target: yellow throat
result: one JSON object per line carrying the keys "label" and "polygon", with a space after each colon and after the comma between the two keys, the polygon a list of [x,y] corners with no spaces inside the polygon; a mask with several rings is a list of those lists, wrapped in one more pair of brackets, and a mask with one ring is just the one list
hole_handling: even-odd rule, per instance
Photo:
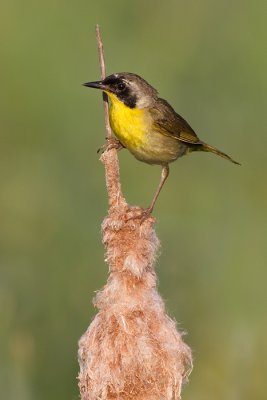
{"label": "yellow throat", "polygon": [[131,151],[136,149],[141,146],[145,140],[148,124],[146,113],[144,109],[132,108],[128,107],[113,94],[108,92],[106,92],[109,97],[110,101],[109,112],[109,116],[111,127],[114,133],[123,145]]}

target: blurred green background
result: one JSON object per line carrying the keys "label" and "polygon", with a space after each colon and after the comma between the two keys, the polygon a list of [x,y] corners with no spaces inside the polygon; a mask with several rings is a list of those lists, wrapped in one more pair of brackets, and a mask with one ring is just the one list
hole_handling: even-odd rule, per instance
{"label": "blurred green background", "polygon": [[[44,2],[4,0],[1,7],[0,120],[1,125],[0,168],[1,173],[0,208],[1,271],[0,286],[0,376],[1,398],[8,400],[78,399],[77,380],[77,341],[95,314],[92,304],[93,293],[103,286],[107,277],[107,267],[103,260],[100,225],[107,211],[107,203],[103,168],[95,151],[105,142],[101,95],[82,87],[81,83],[100,78],[94,31],[96,22],[101,25],[108,72],[131,71],[144,77],[187,119],[203,140],[223,150],[242,163],[242,168],[208,154],[192,154],[171,165],[171,174],[153,213],[158,218],[157,231],[162,244],[162,253],[157,266],[160,293],[166,301],[168,312],[188,334],[185,339],[193,349],[195,365],[190,381],[183,391],[183,400],[261,400],[266,399],[267,345],[267,273],[266,262],[267,256],[266,111],[267,76],[266,33],[267,4],[265,0],[182,1],[78,1],[48,0]],[[139,163],[126,151],[121,151],[120,156],[123,189],[129,203],[148,206],[159,180],[160,168]]]}

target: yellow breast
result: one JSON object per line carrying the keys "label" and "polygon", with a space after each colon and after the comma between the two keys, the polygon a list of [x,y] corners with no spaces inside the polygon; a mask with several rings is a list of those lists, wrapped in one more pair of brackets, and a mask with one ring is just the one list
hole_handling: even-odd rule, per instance
{"label": "yellow breast", "polygon": [[178,141],[153,129],[153,122],[149,112],[145,109],[129,108],[114,95],[110,93],[107,93],[110,99],[109,116],[112,130],[121,143],[139,160],[151,164],[164,164],[169,163],[175,160],[184,153],[184,146]]}
{"label": "yellow breast", "polygon": [[110,99],[109,116],[112,130],[117,137],[123,145],[131,151],[135,151],[138,147],[142,147],[146,139],[147,125],[147,119],[145,111],[143,109],[133,108],[129,108],[114,95],[110,93],[107,93]]}

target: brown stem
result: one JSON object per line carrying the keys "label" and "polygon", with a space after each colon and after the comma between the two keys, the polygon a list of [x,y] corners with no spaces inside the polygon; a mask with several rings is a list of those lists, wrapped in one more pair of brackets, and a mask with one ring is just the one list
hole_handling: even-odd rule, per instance
{"label": "brown stem", "polygon": [[[96,28],[96,37],[98,49],[99,62],[100,66],[101,75],[101,79],[104,80],[106,76],[106,69],[105,64],[104,51],[102,39],[99,25],[97,23]],[[105,123],[105,127],[107,134],[107,138],[111,138],[112,137],[112,133],[109,121],[108,104],[108,98],[107,94],[103,92],[104,112]]]}
{"label": "brown stem", "polygon": [[[108,151],[104,152],[100,158],[104,165],[105,169],[106,185],[108,194],[109,204],[109,208],[118,207],[125,207],[126,205],[125,199],[123,197],[121,190],[119,167],[117,152],[115,148]],[[101,79],[103,80],[106,76],[106,71],[103,44],[99,25],[97,23],[96,28],[96,37],[98,49],[99,61],[101,73]],[[103,93],[104,115],[105,122],[106,136],[107,140],[112,139],[112,133],[109,121],[109,117],[108,98],[106,94],[107,93]]]}

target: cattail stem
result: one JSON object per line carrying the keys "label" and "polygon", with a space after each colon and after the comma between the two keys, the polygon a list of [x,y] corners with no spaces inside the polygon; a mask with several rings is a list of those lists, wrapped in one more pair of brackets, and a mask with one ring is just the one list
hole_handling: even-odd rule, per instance
{"label": "cattail stem", "polygon": [[[154,230],[155,219],[151,216],[143,220],[139,217],[143,210],[138,207],[130,207],[126,202],[121,192],[117,151],[113,148],[104,152],[101,159],[105,166],[106,180],[109,202],[109,212],[102,225],[103,242],[106,253],[106,259],[109,269],[109,275],[107,283],[97,295],[94,302],[99,311],[79,341],[79,362],[80,366],[79,385],[82,400],[127,400],[131,399],[146,400],[175,400],[180,399],[181,388],[192,368],[191,350],[182,340],[182,335],[177,329],[175,324],[166,313],[164,304],[157,290],[157,280],[154,268],[160,244]],[[102,80],[105,76],[105,67],[103,49],[99,26],[97,26],[96,31]],[[108,118],[108,103],[104,97],[105,123],[108,139],[111,134]]]}
{"label": "cattail stem", "polygon": [[[105,168],[106,184],[110,208],[114,207],[122,207],[126,205],[125,199],[123,198],[121,190],[119,170],[119,165],[116,148],[112,148],[108,151],[103,153],[101,160],[103,163]],[[96,36],[98,51],[99,61],[102,81],[106,76],[106,71],[104,53],[103,44],[101,36],[100,29],[99,25],[96,25]],[[106,135],[107,142],[112,138],[112,132],[109,121],[108,102],[108,98],[106,94],[107,93],[103,93],[104,116]]]}

